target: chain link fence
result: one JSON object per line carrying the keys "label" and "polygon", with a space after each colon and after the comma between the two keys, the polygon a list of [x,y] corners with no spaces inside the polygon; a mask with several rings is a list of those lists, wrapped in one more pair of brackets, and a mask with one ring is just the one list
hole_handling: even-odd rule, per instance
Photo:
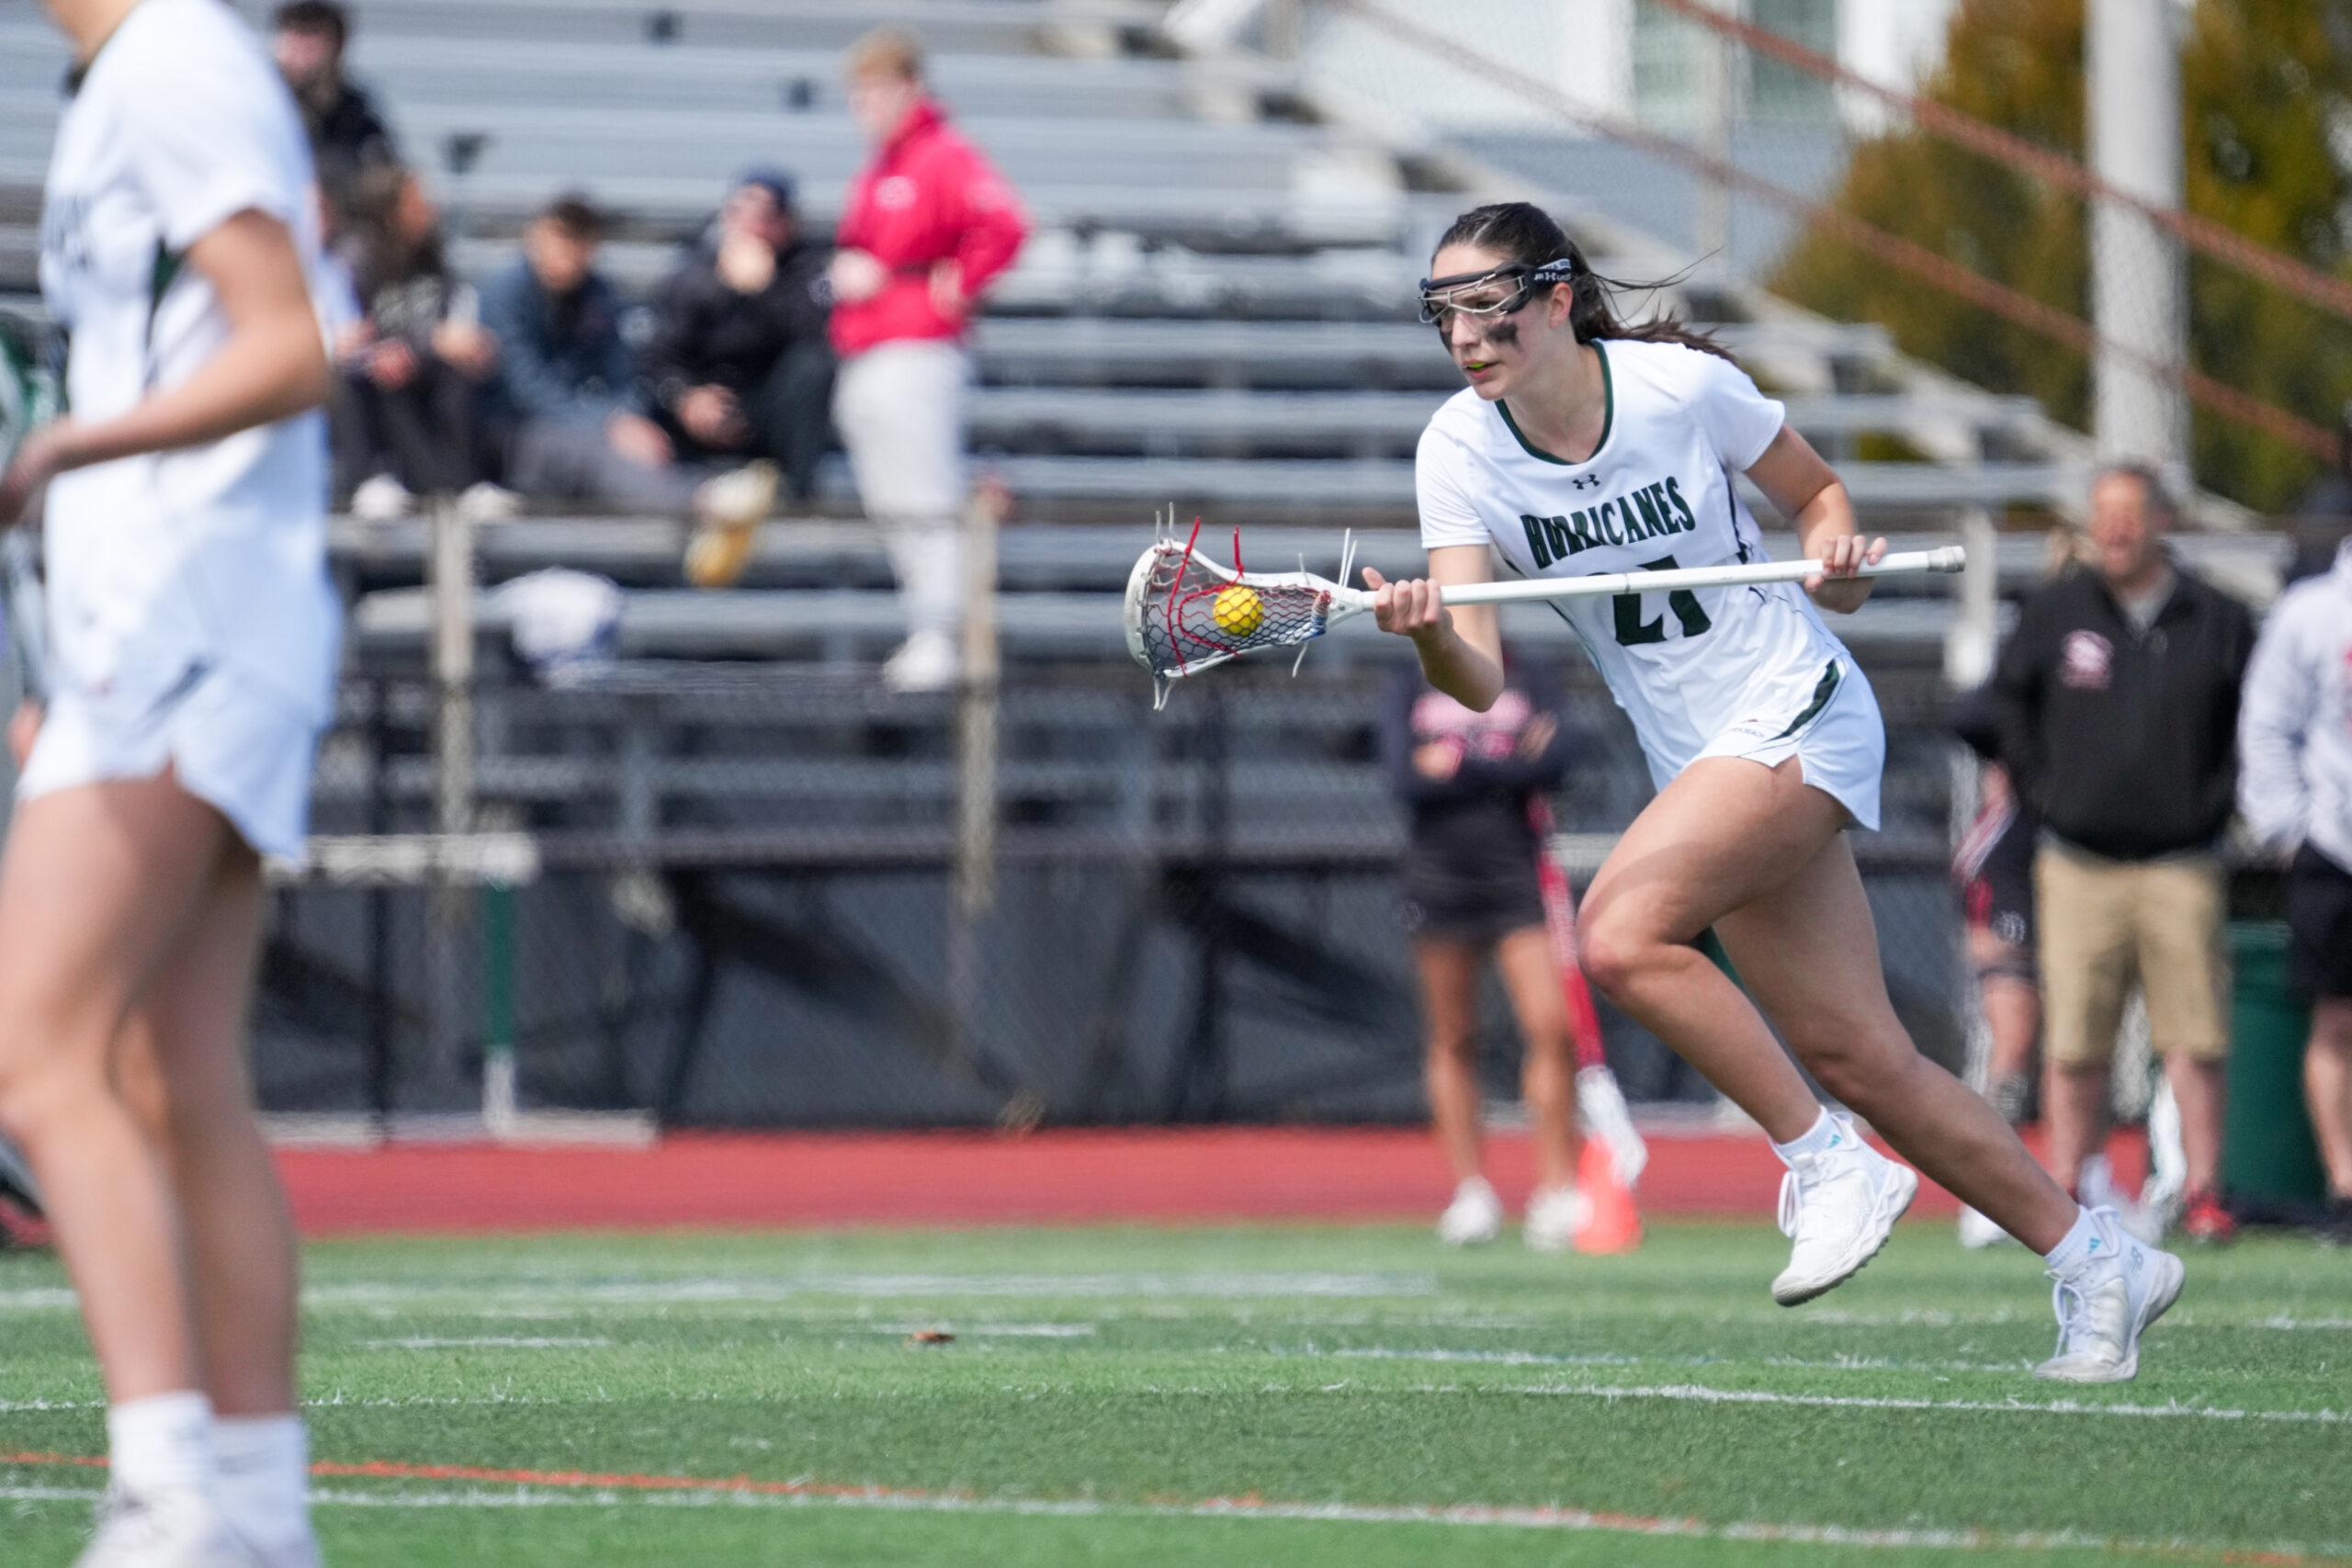
{"label": "chain link fence", "polygon": [[[273,1111],[419,1116],[510,1102],[522,1111],[638,1111],[667,1125],[790,1126],[1415,1119],[1422,1114],[1419,1006],[1396,875],[1405,832],[1377,754],[1386,659],[1358,655],[1287,673],[1244,664],[1182,686],[1160,713],[1138,671],[1099,664],[1016,668],[1002,685],[995,878],[985,910],[958,914],[955,699],[892,697],[869,681],[787,665],[628,665],[560,689],[487,671],[472,693],[476,833],[435,839],[435,688],[419,677],[350,682],[317,777],[317,863],[278,891],[258,1026],[258,1077]],[[1875,672],[1893,730],[1884,833],[1857,834],[1898,1008],[1928,1051],[1958,1066],[1963,1015],[1958,908],[1943,873],[1951,770],[1935,671],[1897,665]],[[1580,882],[1650,792],[1633,734],[1580,657],[1558,660],[1577,759],[1555,810]],[[1635,1024],[1609,1012],[1607,1049],[1634,1099],[1709,1100],[1713,1093]],[[1517,1046],[1498,992],[1485,1006],[1493,1088],[1509,1099]]]}

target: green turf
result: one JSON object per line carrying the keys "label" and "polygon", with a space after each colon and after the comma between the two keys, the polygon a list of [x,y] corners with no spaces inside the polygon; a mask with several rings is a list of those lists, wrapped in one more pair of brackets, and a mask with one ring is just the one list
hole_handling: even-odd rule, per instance
{"label": "green turf", "polygon": [[[1513,1246],[1449,1256],[1418,1229],[1090,1230],[343,1243],[311,1248],[305,1389],[321,1460],[803,1483],[804,1496],[597,1491],[459,1478],[322,1480],[322,1529],[336,1564],[975,1563],[1587,1564],[2080,1563],[2126,1557],[2215,1562],[2250,1551],[2352,1554],[2352,1254],[2267,1238],[2193,1258],[2183,1303],[2150,1337],[2136,1384],[2061,1391],[2025,1376],[2052,1337],[2045,1281],[2022,1252],[1962,1253],[1943,1225],[1914,1224],[1858,1280],[1805,1309],[1779,1310],[1764,1292],[1786,1246],[1768,1226],[1663,1225],[1628,1259],[1534,1258]],[[89,1454],[103,1447],[97,1385],[52,1261],[0,1258],[0,1450]],[[95,1474],[84,1469],[0,1467],[6,1563],[69,1562]],[[1488,1519],[1477,1510],[1547,1508],[1684,1521],[1697,1533],[1664,1536]],[[1202,1506],[1235,1497],[1285,1511],[1329,1505],[1337,1517],[1206,1516]],[[1451,1506],[1457,1523],[1365,1516]],[[836,1487],[894,1488],[893,1499],[840,1499]],[[951,1329],[947,1346],[909,1346],[910,1330]],[[1836,1532],[1879,1532],[1893,1544],[1826,1543]]]}

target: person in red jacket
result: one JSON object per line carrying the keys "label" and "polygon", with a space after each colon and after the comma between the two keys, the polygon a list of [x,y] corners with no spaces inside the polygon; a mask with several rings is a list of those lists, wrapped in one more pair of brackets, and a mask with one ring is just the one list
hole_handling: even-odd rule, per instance
{"label": "person in red jacket", "polygon": [[1016,194],[981,153],[953,129],[922,82],[922,44],[907,29],[883,27],[854,42],[844,62],[852,113],[874,146],[874,156],[850,185],[830,274],[835,305],[829,330],[841,364],[832,407],[865,511],[880,532],[900,587],[909,637],[885,668],[885,681],[901,692],[943,689],[957,680],[963,584],[964,404],[970,367],[961,341],[976,297],[1015,257],[1027,233],[1027,220]]}

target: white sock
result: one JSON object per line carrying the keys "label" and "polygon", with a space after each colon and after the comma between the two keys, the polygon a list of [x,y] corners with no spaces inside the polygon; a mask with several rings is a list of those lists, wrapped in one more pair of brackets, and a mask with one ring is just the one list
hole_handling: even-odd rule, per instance
{"label": "white sock", "polygon": [[2090,1209],[2079,1207],[2076,1219],[2060,1243],[2043,1257],[2052,1271],[2063,1278],[2073,1278],[2096,1262],[2103,1262],[2116,1251],[2116,1238],[2103,1228]]}
{"label": "white sock", "polygon": [[1815,1123],[1796,1139],[1785,1144],[1773,1143],[1774,1150],[1785,1163],[1792,1165],[1798,1156],[1823,1153],[1834,1147],[1851,1147],[1858,1142],[1847,1118],[1832,1116],[1825,1108],[1818,1115]]}
{"label": "white sock", "polygon": [[111,1404],[107,1414],[111,1474],[125,1491],[141,1494],[196,1491],[210,1496],[216,1493],[216,1464],[211,1408],[208,1397],[195,1391],[181,1391]]}
{"label": "white sock", "polygon": [[307,1490],[309,1455],[306,1427],[299,1416],[286,1416],[218,1418],[215,1423],[220,1505],[227,1520],[250,1545],[267,1551],[309,1536]]}

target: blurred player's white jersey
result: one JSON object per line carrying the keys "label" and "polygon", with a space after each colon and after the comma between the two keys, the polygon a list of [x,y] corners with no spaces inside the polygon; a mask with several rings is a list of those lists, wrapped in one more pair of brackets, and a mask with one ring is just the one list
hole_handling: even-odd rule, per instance
{"label": "blurred player's white jersey", "polygon": [[[1610,340],[1599,344],[1608,408],[1601,440],[1589,460],[1574,464],[1534,449],[1521,434],[1504,401],[1489,402],[1466,388],[1439,409],[1419,442],[1417,477],[1423,546],[1493,545],[1521,575],[1560,577],[1768,561],[1759,530],[1731,479],[1759,458],[1781,428],[1785,412],[1729,361],[1679,345]],[[1861,675],[1799,584],[1781,583],[1567,600],[1555,607],[1576,630],[1634,724],[1660,788],[1703,752],[1747,755],[1799,735],[1821,716],[1842,688],[1862,688]],[[1866,812],[1853,801],[1859,818],[1874,826],[1875,798]]]}
{"label": "blurred player's white jersey", "polygon": [[[307,266],[320,248],[308,144],[291,97],[251,30],[218,0],[143,0],[126,16],[76,84],[56,135],[43,220],[41,281],[49,307],[71,334],[67,400],[77,420],[105,421],[190,378],[227,341],[229,325],[209,282],[183,259],[187,248],[241,212],[255,209],[288,227]],[[327,716],[339,615],[323,570],[326,461],[323,418],[312,412],[199,446],[93,466],[59,477],[51,488],[46,534],[52,655],[59,681],[130,698],[146,686],[166,691],[194,670],[224,670],[313,723]]]}

